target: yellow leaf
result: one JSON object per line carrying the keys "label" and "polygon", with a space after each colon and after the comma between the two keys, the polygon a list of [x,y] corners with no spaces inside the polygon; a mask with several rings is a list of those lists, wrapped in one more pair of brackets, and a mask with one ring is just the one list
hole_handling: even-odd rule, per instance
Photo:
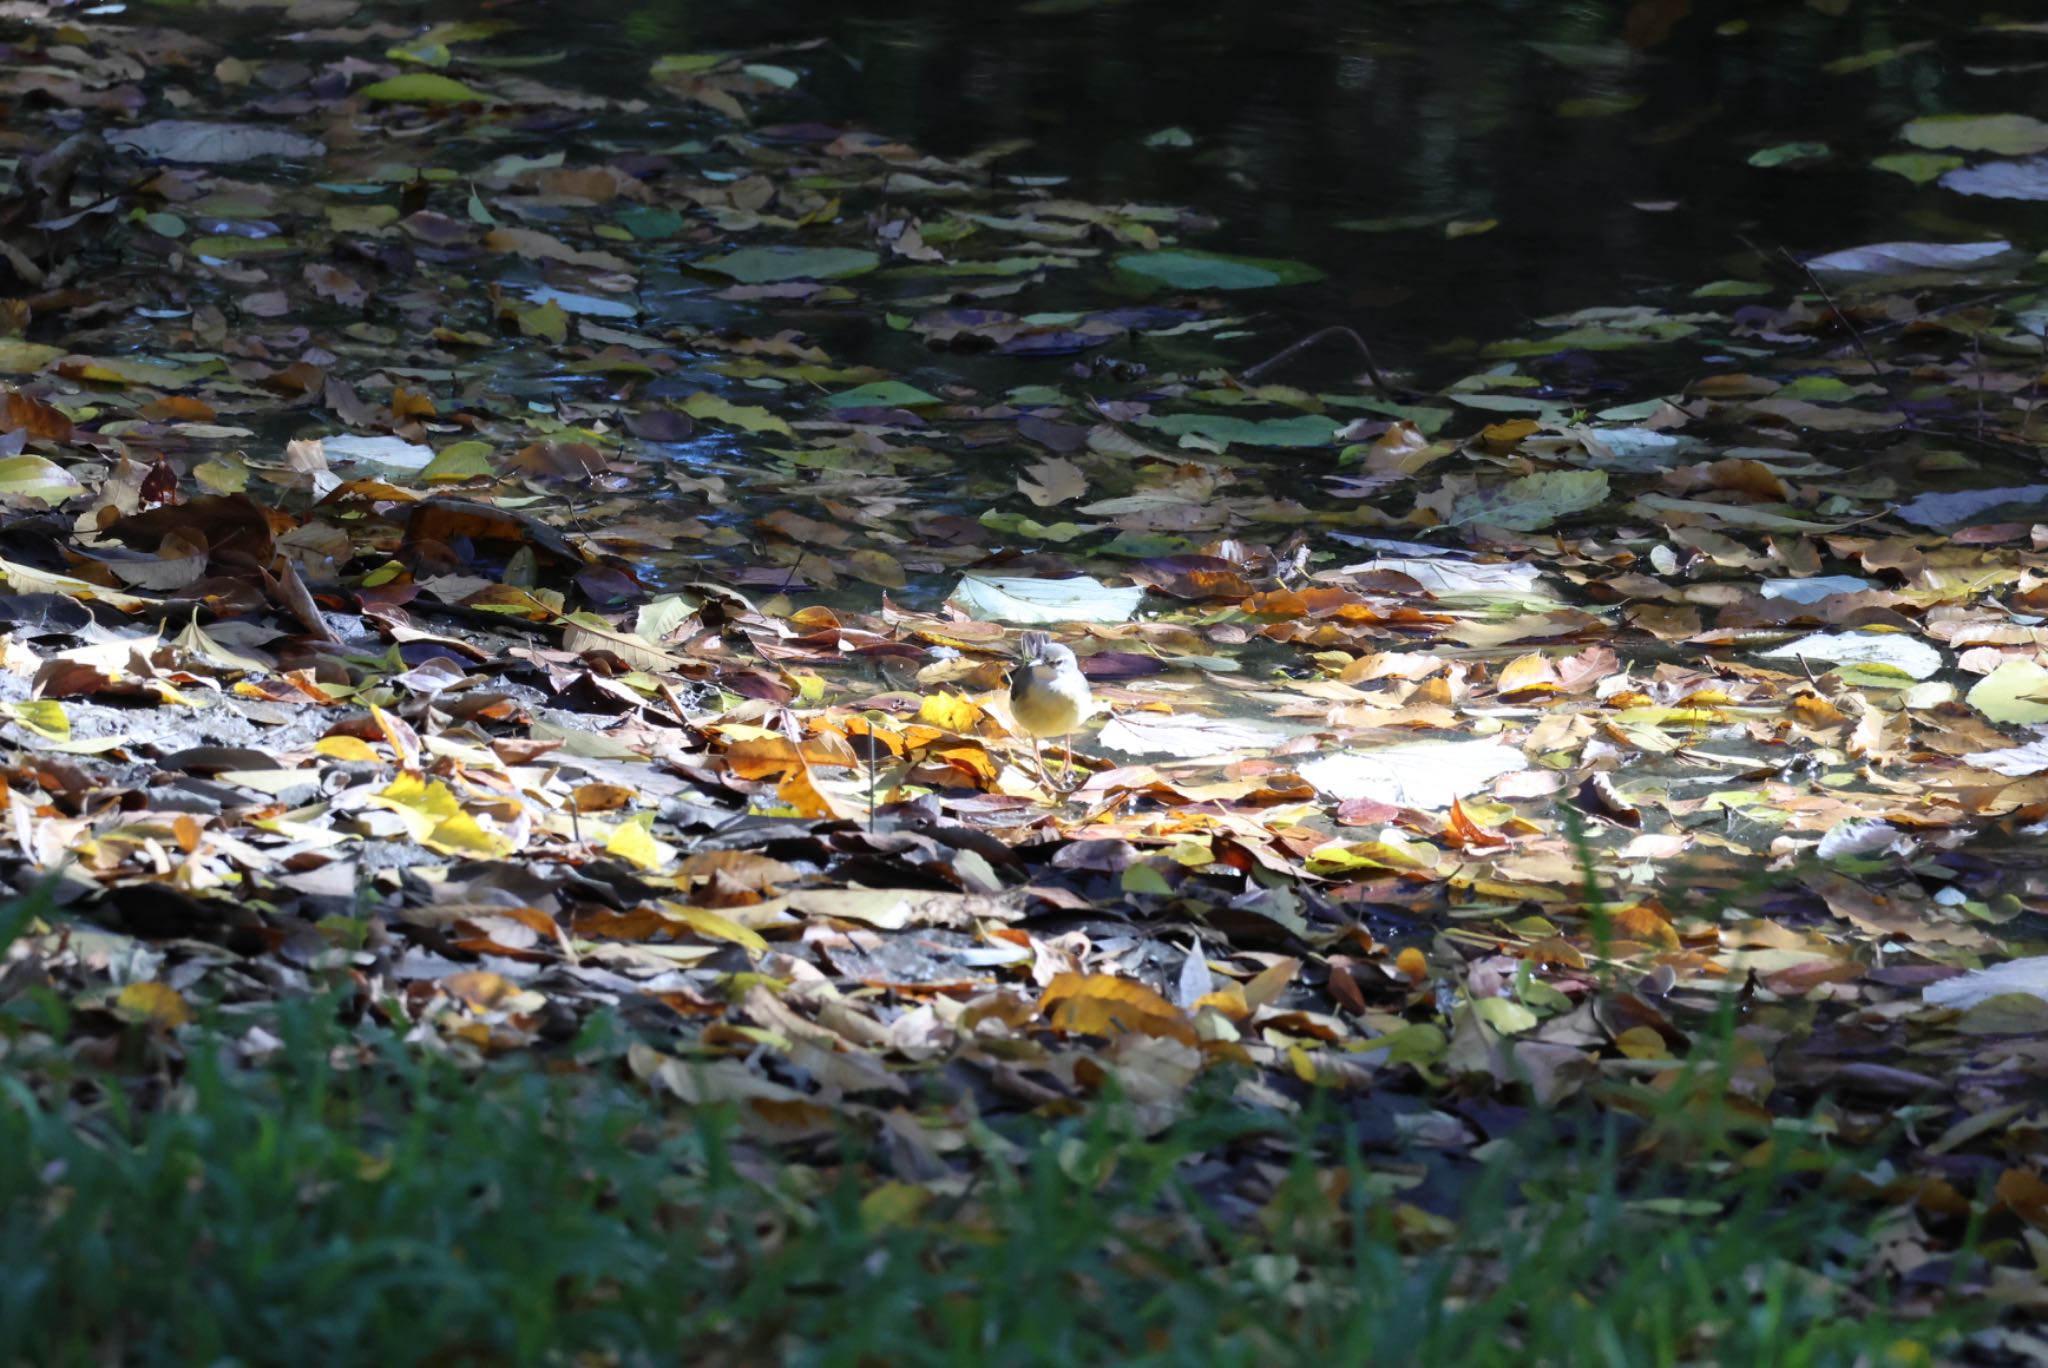
{"label": "yellow leaf", "polygon": [[404,820],[413,839],[423,841],[440,826],[462,812],[460,805],[445,784],[437,781],[430,783],[415,772],[403,775],[367,801],[395,811]]}
{"label": "yellow leaf", "polygon": [[903,588],[907,583],[907,574],[895,557],[884,551],[873,549],[860,549],[850,553],[847,559],[849,569],[857,578],[884,588]]}
{"label": "yellow leaf", "polygon": [[39,699],[4,704],[5,713],[27,730],[48,740],[63,742],[69,739],[71,730],[69,719],[62,703],[55,700]]}
{"label": "yellow leaf", "polygon": [[984,714],[982,709],[970,699],[955,693],[940,693],[926,696],[920,704],[919,720],[929,725],[953,732],[971,732]]}
{"label": "yellow leaf", "polygon": [[864,1230],[871,1233],[913,1225],[933,1194],[928,1189],[904,1182],[888,1182],[875,1187],[862,1198],[860,1205],[861,1224]]}
{"label": "yellow leaf", "polygon": [[758,933],[708,909],[694,907],[664,900],[660,905],[664,913],[673,920],[680,921],[699,934],[714,939],[725,940],[739,945],[756,954],[765,953],[769,945]]}
{"label": "yellow leaf", "polygon": [[1616,1037],[1614,1044],[1627,1058],[1639,1060],[1651,1060],[1671,1058],[1670,1053],[1660,1033],[1648,1026],[1635,1026],[1625,1030]]}
{"label": "yellow leaf", "polygon": [[1270,1005],[1292,981],[1301,967],[1301,960],[1293,958],[1283,958],[1261,972],[1243,987],[1245,1001],[1254,1009]]}
{"label": "yellow leaf", "polygon": [[322,738],[313,746],[317,754],[340,761],[374,763],[380,761],[381,757],[367,742],[353,736],[337,735]]}
{"label": "yellow leaf", "polygon": [[654,838],[646,825],[636,821],[628,821],[619,825],[605,844],[606,851],[643,870],[652,871],[662,868],[673,860],[676,851]]}
{"label": "yellow leaf", "polygon": [[1106,974],[1069,973],[1057,975],[1039,1000],[1039,1009],[1056,1029],[1072,1033],[1114,1037],[1131,1032],[1178,1039],[1191,1046],[1197,1043],[1196,1033],[1186,1014],[1158,993],[1139,982]]}
{"label": "yellow leaf", "polygon": [[455,815],[440,823],[428,834],[420,839],[421,844],[440,853],[455,855],[468,855],[486,858],[503,858],[516,848],[510,838],[501,833],[487,830],[469,813],[458,811]]}
{"label": "yellow leaf", "polygon": [[1523,438],[1538,430],[1541,424],[1529,419],[1513,419],[1486,426],[1480,434],[1481,441],[1490,450],[1498,454],[1510,450]]}
{"label": "yellow leaf", "polygon": [[152,981],[132,982],[121,989],[115,1003],[115,1009],[118,1014],[132,1021],[154,1024],[168,1029],[185,1025],[193,1019],[191,1009],[179,993],[168,985]]}
{"label": "yellow leaf", "polygon": [[1539,653],[1530,653],[1514,659],[1502,668],[1496,684],[1496,692],[1503,697],[1528,691],[1555,692],[1558,687],[1558,679],[1555,668],[1546,656]]}

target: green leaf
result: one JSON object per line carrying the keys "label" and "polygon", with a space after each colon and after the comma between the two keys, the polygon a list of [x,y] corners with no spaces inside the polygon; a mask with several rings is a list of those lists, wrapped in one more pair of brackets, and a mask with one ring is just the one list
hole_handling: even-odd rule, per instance
{"label": "green leaf", "polygon": [[38,371],[49,362],[67,354],[65,348],[8,338],[0,338],[0,374],[28,374]]}
{"label": "green leaf", "polygon": [[1968,703],[1993,722],[2032,725],[2048,723],[2048,669],[2031,660],[2016,659],[2007,661],[1972,687],[1966,696]]}
{"label": "green leaf", "polygon": [[335,205],[326,207],[325,212],[330,228],[338,232],[371,232],[395,223],[401,215],[398,206],[387,204]]}
{"label": "green leaf", "polygon": [[302,250],[301,245],[287,238],[249,238],[229,235],[197,237],[190,243],[190,250],[194,256],[223,260],[244,257],[290,253]]}
{"label": "green leaf", "polygon": [[1902,176],[1915,184],[1927,184],[1946,172],[1966,165],[1963,158],[1943,154],[1923,152],[1892,154],[1874,158],[1870,164],[1874,168]]}
{"label": "green leaf", "polygon": [[1325,394],[1316,396],[1327,405],[1356,409],[1386,417],[1399,419],[1412,423],[1426,436],[1434,437],[1455,414],[1454,410],[1439,407],[1408,405],[1370,397]]}
{"label": "green leaf", "polygon": [[673,75],[688,75],[712,69],[729,59],[726,54],[718,53],[667,54],[656,59],[651,68],[651,75],[658,78]]}
{"label": "green leaf", "polygon": [[43,457],[32,455],[20,455],[0,460],[0,495],[38,500],[54,506],[83,491],[82,483],[68,471]]}
{"label": "green leaf", "polygon": [[30,732],[49,740],[60,742],[67,741],[71,733],[70,721],[62,703],[55,700],[41,699],[0,704],[0,710]]}
{"label": "green leaf", "polygon": [[401,75],[375,83],[361,91],[368,100],[429,104],[438,103],[483,103],[492,99],[489,95],[452,78],[435,73],[424,72]]}
{"label": "green leaf", "polygon": [[635,206],[619,213],[615,220],[636,238],[644,240],[660,239],[672,236],[682,228],[684,221],[683,216],[675,210],[643,206]]}
{"label": "green leaf", "polygon": [[1747,160],[1749,165],[1761,168],[1770,168],[1823,159],[1830,155],[1830,148],[1826,143],[1805,141],[1782,144],[1762,149],[1752,154]]}
{"label": "green leaf", "polygon": [[707,392],[700,392],[687,397],[682,406],[684,411],[694,418],[716,422],[752,433],[772,432],[785,436],[794,435],[787,422],[764,408],[736,405]]}
{"label": "green leaf", "polygon": [[890,380],[867,384],[829,396],[825,401],[826,407],[834,410],[864,407],[910,407],[941,404],[944,400],[905,382]]}
{"label": "green leaf", "polygon": [[424,481],[463,480],[489,476],[494,473],[490,460],[492,449],[491,444],[478,440],[457,441],[441,450],[421,472],[419,478]]}
{"label": "green leaf", "polygon": [[1217,414],[1180,414],[1161,417],[1148,416],[1140,420],[1141,424],[1178,437],[1192,434],[1218,443],[1271,447],[1307,447],[1329,445],[1341,424],[1323,415],[1300,414],[1284,418],[1256,420]]}
{"label": "green leaf", "polygon": [[1940,115],[1915,120],[1902,127],[1901,136],[1917,147],[2012,155],[2027,155],[2048,150],[2048,123],[2020,114],[1978,115]]}
{"label": "green leaf", "polygon": [[1472,1004],[1473,1010],[1487,1025],[1500,1034],[1511,1035],[1530,1029],[1538,1024],[1538,1018],[1532,1010],[1508,998],[1477,998]]}
{"label": "green leaf", "polygon": [[877,268],[880,258],[872,251],[849,248],[748,247],[720,256],[699,259],[691,264],[698,269],[723,275],[743,284],[757,284],[808,279],[835,279],[861,275]]}
{"label": "green leaf", "polygon": [[1457,498],[1448,521],[1454,524],[1481,523],[1519,531],[1538,531],[1563,518],[1598,506],[1608,498],[1610,480],[1604,471],[1565,471],[1539,472]]}
{"label": "green leaf", "polygon": [[1291,260],[1237,256],[1179,248],[1126,254],[1114,258],[1114,265],[1122,271],[1178,289],[1250,289],[1310,282],[1323,279],[1323,272],[1305,263]]}
{"label": "green leaf", "polygon": [[1691,294],[1696,298],[1743,298],[1763,296],[1772,293],[1773,287],[1766,283],[1742,280],[1724,279],[1707,283],[1696,288]]}

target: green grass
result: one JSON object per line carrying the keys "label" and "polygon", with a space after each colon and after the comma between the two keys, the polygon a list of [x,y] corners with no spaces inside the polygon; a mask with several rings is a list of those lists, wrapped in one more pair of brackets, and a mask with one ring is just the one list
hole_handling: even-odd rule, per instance
{"label": "green grass", "polygon": [[[0,1133],[0,1350],[5,1363],[542,1362],[572,1361],[836,1364],[1666,1364],[1881,1364],[1954,1334],[1953,1323],[1904,1323],[1844,1298],[1841,1286],[1866,1260],[1865,1236],[1816,1177],[1703,1162],[1644,1174],[1624,1193],[1615,1175],[1637,1171],[1611,1112],[1567,1118],[1594,1129],[1573,1142],[1535,1134],[1444,1180],[1460,1197],[1455,1237],[1389,1192],[1332,1107],[1279,1123],[1211,1099],[1162,1135],[1132,1135],[1105,1105],[1086,1118],[969,1128],[984,1159],[956,1155],[957,1181],[886,1187],[874,1138],[850,1134],[821,1165],[782,1162],[745,1138],[731,1113],[651,1098],[627,1079],[603,1023],[553,1060],[516,1060],[475,1075],[333,1025],[332,1003],[302,1003],[263,1018],[284,1046],[255,1065],[199,1043],[174,1082],[134,1027],[118,1074],[70,1066],[63,1007],[10,1005]],[[1209,1195],[1257,1184],[1256,1160],[1277,1177],[1247,1219],[1225,1220]]]}

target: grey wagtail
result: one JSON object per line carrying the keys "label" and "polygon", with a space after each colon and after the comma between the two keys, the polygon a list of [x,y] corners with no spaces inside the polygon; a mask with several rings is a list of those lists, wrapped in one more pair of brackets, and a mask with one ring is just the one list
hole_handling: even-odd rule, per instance
{"label": "grey wagtail", "polygon": [[1067,739],[1065,771],[1070,777],[1072,766],[1071,736],[1095,709],[1095,701],[1073,651],[1042,632],[1025,632],[1021,642],[1022,664],[1011,671],[1009,696],[1011,712],[1020,728],[1032,738],[1035,763],[1042,779],[1047,778],[1040,749],[1041,737],[1063,737]]}

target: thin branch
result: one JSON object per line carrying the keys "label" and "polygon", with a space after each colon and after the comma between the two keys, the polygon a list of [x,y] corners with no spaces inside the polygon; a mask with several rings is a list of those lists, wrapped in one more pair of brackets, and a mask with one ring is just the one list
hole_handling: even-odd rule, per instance
{"label": "thin branch", "polygon": [[1380,371],[1366,342],[1355,329],[1342,325],[1334,325],[1322,329],[1303,338],[1263,361],[1243,371],[1240,378],[1248,383],[1326,338],[1335,335],[1347,336],[1361,353],[1369,379],[1376,390],[1389,399],[1398,400],[1404,393],[1390,384]]}
{"label": "thin branch", "polygon": [[1782,246],[1778,249],[1785,259],[1797,268],[1813,286],[1835,317],[1849,333],[1871,372],[1873,379],[1879,379],[1881,372],[1860,331],[1837,304],[1831,295],[1810,268]]}

